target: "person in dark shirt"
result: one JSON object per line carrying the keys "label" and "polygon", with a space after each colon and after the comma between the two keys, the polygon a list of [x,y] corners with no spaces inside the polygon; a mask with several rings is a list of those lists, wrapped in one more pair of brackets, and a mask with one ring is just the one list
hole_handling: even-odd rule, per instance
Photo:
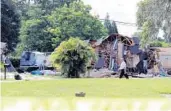
{"label": "person in dark shirt", "polygon": [[146,51],[145,51],[143,55],[143,60],[147,60],[148,59],[148,55]]}

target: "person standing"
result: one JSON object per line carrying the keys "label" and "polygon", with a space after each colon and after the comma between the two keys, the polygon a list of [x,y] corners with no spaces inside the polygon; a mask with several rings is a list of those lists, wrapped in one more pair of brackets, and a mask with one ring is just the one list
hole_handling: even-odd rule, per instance
{"label": "person standing", "polygon": [[122,78],[124,76],[127,78],[125,79],[129,79],[128,75],[126,73],[126,63],[122,57],[121,62],[122,60],[119,70],[121,71],[120,74],[119,78]]}
{"label": "person standing", "polygon": [[143,65],[144,73],[146,74],[147,73],[148,65],[147,61],[148,59],[148,55],[146,50],[143,55]]}

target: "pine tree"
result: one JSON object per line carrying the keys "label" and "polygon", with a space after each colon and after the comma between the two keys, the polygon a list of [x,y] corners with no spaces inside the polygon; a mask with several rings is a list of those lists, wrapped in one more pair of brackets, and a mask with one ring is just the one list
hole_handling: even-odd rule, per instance
{"label": "pine tree", "polygon": [[111,21],[110,18],[109,14],[107,12],[105,20],[104,25],[107,29],[108,31],[109,36],[110,35],[114,33],[118,33],[118,31],[115,21]]}

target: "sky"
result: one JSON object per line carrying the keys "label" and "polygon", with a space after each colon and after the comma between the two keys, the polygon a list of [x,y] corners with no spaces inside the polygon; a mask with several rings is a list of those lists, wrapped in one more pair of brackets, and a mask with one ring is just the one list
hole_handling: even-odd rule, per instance
{"label": "sky", "polygon": [[[137,3],[142,0],[83,0],[85,4],[87,4],[91,5],[92,9],[92,13],[94,14],[98,14],[100,17],[100,19],[104,19],[106,15],[106,13],[109,13],[110,17],[110,19],[117,21],[133,23],[136,23],[136,19]],[[125,25],[119,24],[117,22],[117,25],[119,33],[128,36],[132,36],[133,33],[136,32],[137,28],[138,27]]]}

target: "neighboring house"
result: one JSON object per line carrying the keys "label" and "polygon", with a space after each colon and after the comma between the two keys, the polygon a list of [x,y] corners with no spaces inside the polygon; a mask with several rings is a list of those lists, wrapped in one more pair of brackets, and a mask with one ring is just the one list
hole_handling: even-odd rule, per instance
{"label": "neighboring house", "polygon": [[158,50],[159,60],[160,60],[163,67],[163,68],[170,69],[171,69],[171,47],[167,48],[157,47],[153,47]]}

